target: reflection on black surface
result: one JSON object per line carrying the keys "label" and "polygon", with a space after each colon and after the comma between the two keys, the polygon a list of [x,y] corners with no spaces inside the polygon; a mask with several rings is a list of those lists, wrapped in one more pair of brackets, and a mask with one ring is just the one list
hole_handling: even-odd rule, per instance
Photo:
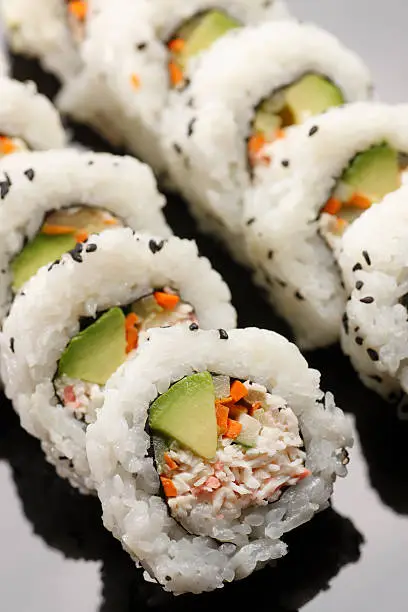
{"label": "reflection on black surface", "polygon": [[150,608],[160,611],[171,607],[176,612],[190,611],[191,607],[200,610],[212,605],[223,606],[239,606],[248,591],[273,593],[273,601],[262,602],[261,608],[270,609],[273,602],[275,612],[293,612],[317,595],[322,590],[328,588],[330,581],[345,564],[358,561],[363,538],[351,522],[330,509],[317,516],[313,521],[288,536],[290,554],[279,562],[275,568],[266,568],[243,581],[229,585],[220,591],[199,596],[184,596],[175,598],[156,585],[144,582],[141,570],[136,570],[133,562],[122,550],[119,544],[103,529],[100,519],[100,508],[97,499],[80,495],[65,482],[57,477],[52,466],[47,464],[38,443],[21,429],[17,418],[6,401],[2,400],[1,410],[3,418],[0,440],[0,457],[10,464],[16,488],[22,503],[25,515],[32,525],[35,533],[51,547],[58,549],[67,557],[77,559],[102,560],[103,599],[99,612],[127,612],[131,610]]}
{"label": "reflection on black surface", "polygon": [[341,352],[339,347],[332,348],[308,354],[307,358],[311,366],[321,370],[323,387],[333,392],[337,403],[343,410],[354,415],[364,455],[367,462],[371,484],[378,492],[383,502],[394,509],[397,513],[408,514],[408,473],[406,457],[408,434],[408,421],[398,419],[396,406],[387,403],[376,394],[370,391],[362,384],[347,358]]}

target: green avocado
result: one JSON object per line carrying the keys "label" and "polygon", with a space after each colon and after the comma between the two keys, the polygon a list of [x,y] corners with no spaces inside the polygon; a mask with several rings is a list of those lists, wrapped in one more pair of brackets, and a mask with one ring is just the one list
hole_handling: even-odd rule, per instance
{"label": "green avocado", "polygon": [[18,290],[43,266],[49,264],[58,259],[66,252],[75,247],[76,242],[75,238],[72,234],[54,235],[47,235],[39,233],[31,242],[29,242],[13,260],[11,264],[11,269],[13,276],[13,282],[12,286],[14,291]]}
{"label": "green avocado", "polygon": [[239,22],[220,10],[211,10],[199,16],[188,22],[179,30],[179,36],[185,40],[185,47],[178,57],[178,61],[183,68],[191,57],[209,48],[215,41],[223,36],[229,31],[237,28],[241,26]]}
{"label": "green avocado", "polygon": [[366,151],[359,154],[354,158],[349,167],[343,175],[342,182],[353,188],[354,191],[366,197],[373,202],[377,202],[382,200],[384,196],[396,190],[400,187],[401,183],[398,152],[391,147],[386,142],[372,147]]}
{"label": "green avocado", "polygon": [[215,407],[215,390],[211,374],[207,372],[201,372],[187,377],[172,385],[167,392],[158,397],[151,405],[149,415],[149,424],[152,431],[173,440],[186,447],[196,454],[207,459],[211,459],[216,455],[218,437]]}
{"label": "green avocado", "polygon": [[125,315],[119,307],[115,307],[104,313],[101,317],[71,340],[61,357],[58,370],[58,376],[66,375],[70,378],[78,379],[88,382],[104,385],[111,376],[126,359],[126,342]]}

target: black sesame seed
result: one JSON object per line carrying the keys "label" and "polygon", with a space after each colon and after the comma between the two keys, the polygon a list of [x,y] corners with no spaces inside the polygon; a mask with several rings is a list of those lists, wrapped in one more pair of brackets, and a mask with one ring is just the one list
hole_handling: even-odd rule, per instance
{"label": "black sesame seed", "polygon": [[219,335],[220,339],[225,340],[227,340],[229,337],[227,333],[224,329],[219,329]]}
{"label": "black sesame seed", "polygon": [[184,83],[184,87],[186,88],[190,86],[191,82],[192,81],[188,78],[185,78]]}
{"label": "black sesame seed", "polygon": [[9,192],[12,185],[12,183],[7,173],[4,173],[5,177],[6,180],[0,182],[0,197],[2,200],[6,197]]}
{"label": "black sesame seed", "polygon": [[309,136],[312,136],[317,133],[319,128],[316,125],[312,127],[309,132]]}
{"label": "black sesame seed", "polygon": [[94,163],[94,160],[89,160],[88,162],[88,166],[90,166],[94,165],[95,161]]}
{"label": "black sesame seed", "polygon": [[349,320],[348,315],[346,312],[343,314],[342,321],[344,330],[347,335],[349,332]]}
{"label": "black sesame seed", "polygon": [[14,352],[14,348],[15,340],[12,336],[12,338],[10,338],[10,349],[13,354]]}
{"label": "black sesame seed", "polygon": [[7,270],[5,269],[1,269],[1,273],[4,274],[6,274]]}
{"label": "black sesame seed", "polygon": [[362,270],[362,265],[360,263],[356,263],[354,267],[352,269],[353,272],[360,270]]}
{"label": "black sesame seed", "polygon": [[359,281],[356,282],[355,286],[357,290],[363,289],[361,288],[365,285],[364,284],[363,282],[359,280]]}
{"label": "black sesame seed", "polygon": [[149,241],[149,247],[152,253],[154,254],[162,250],[165,241],[163,240],[158,243],[154,240],[153,239]]}
{"label": "black sesame seed", "polygon": [[367,304],[371,304],[375,301],[373,297],[372,296],[368,296],[361,299],[360,298],[360,302]]}
{"label": "black sesame seed", "polygon": [[189,327],[190,331],[197,331],[199,329],[199,325],[198,324],[194,322],[195,323],[192,323]]}
{"label": "black sesame seed", "polygon": [[194,98],[190,98],[187,103],[187,107],[192,108],[193,108],[194,104]]}
{"label": "black sesame seed", "polygon": [[171,576],[167,575],[165,577],[166,582],[167,581],[171,581]]}
{"label": "black sesame seed", "polygon": [[290,163],[289,160],[285,160],[287,159],[283,160],[282,159],[281,165],[282,163],[282,166],[286,168],[289,167]]}
{"label": "black sesame seed", "polygon": [[255,221],[255,217],[253,217],[251,218],[246,221],[246,225],[248,226],[252,225]]}
{"label": "black sesame seed", "polygon": [[86,247],[86,252],[91,253],[91,252],[95,252],[97,249],[97,245],[92,243],[93,244],[88,244]]}
{"label": "black sesame seed", "polygon": [[370,378],[375,381],[379,383],[382,383],[382,378],[378,375],[370,375]]}
{"label": "black sesame seed", "polygon": [[189,122],[188,126],[188,130],[187,133],[188,137],[191,137],[193,135],[194,129],[195,124],[197,120],[198,119],[194,118]]}
{"label": "black sesame seed", "polygon": [[182,154],[182,149],[179,144],[175,143],[173,143],[173,147],[177,154]]}
{"label": "black sesame seed", "polygon": [[371,360],[377,362],[375,361],[379,361],[379,355],[377,351],[373,349],[369,348],[367,349],[367,353]]}
{"label": "black sesame seed", "polygon": [[137,50],[141,51],[145,49],[146,49],[147,45],[147,43],[145,42],[141,42],[143,43],[140,43],[136,46]]}
{"label": "black sesame seed", "polygon": [[364,340],[363,339],[363,338],[359,336],[358,335],[355,339],[356,344],[360,346],[363,345]]}
{"label": "black sesame seed", "polygon": [[371,264],[371,260],[369,255],[367,251],[364,250],[362,253],[363,256],[368,266],[372,265]]}
{"label": "black sesame seed", "polygon": [[24,172],[24,174],[28,179],[29,181],[33,181],[34,177],[35,177],[35,173],[33,169],[31,167]]}
{"label": "black sesame seed", "polygon": [[72,258],[72,259],[78,263],[82,263],[83,261],[82,256],[81,254],[83,249],[83,245],[81,243],[77,243],[76,247],[70,251],[69,250],[69,254]]}
{"label": "black sesame seed", "polygon": [[280,279],[276,279],[277,283],[283,288],[286,288],[287,287],[287,283],[284,281]]}
{"label": "black sesame seed", "polygon": [[295,298],[301,301],[304,301],[305,299],[305,297],[298,291],[296,291],[295,294]]}
{"label": "black sesame seed", "polygon": [[274,254],[273,250],[269,250],[267,256],[267,257],[270,261],[272,259]]}
{"label": "black sesame seed", "polygon": [[356,326],[354,329],[355,332],[357,333],[359,331],[360,327],[361,326]]}

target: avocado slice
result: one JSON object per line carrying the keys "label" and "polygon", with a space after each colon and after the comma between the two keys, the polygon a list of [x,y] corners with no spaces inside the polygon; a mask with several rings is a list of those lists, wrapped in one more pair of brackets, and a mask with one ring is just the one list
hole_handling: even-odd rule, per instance
{"label": "avocado slice", "polygon": [[152,431],[174,440],[188,448],[194,453],[207,459],[211,459],[216,455],[218,437],[215,407],[215,390],[211,374],[207,372],[201,372],[187,377],[172,385],[167,392],[157,398],[150,407],[149,424]]}
{"label": "avocado slice", "polygon": [[216,10],[212,10],[194,18],[185,24],[179,31],[178,36],[185,41],[185,45],[182,51],[178,55],[177,60],[181,67],[184,69],[189,59],[195,55],[211,47],[215,41],[223,36],[229,31],[237,28],[241,26],[239,22],[222,11]]}
{"label": "avocado slice", "polygon": [[401,183],[398,152],[391,147],[386,143],[373,146],[366,151],[359,154],[355,157],[343,175],[342,182],[354,189],[352,190],[366,197],[371,201],[376,202],[382,200],[384,196],[396,190],[400,187]]}
{"label": "avocado slice", "polygon": [[31,242],[29,242],[13,260],[11,264],[11,269],[13,276],[13,280],[12,287],[14,291],[18,291],[41,267],[50,263],[58,259],[65,253],[75,247],[76,241],[74,235],[70,234],[56,235],[47,235],[39,233]]}
{"label": "avocado slice", "polygon": [[339,88],[327,79],[321,76],[314,74],[308,74],[286,89],[286,104],[293,115],[295,124],[300,124],[310,117],[325,112],[330,108],[342,105],[345,101],[342,93]]}
{"label": "avocado slice", "polygon": [[78,379],[88,382],[104,385],[115,371],[126,359],[126,341],[125,316],[120,307],[114,307],[105,313],[91,325],[72,339],[61,356],[58,369],[58,376],[66,375],[70,378]]}

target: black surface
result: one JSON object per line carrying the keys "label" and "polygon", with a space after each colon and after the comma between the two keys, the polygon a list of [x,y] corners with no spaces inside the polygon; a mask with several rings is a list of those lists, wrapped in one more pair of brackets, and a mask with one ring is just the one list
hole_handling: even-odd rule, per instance
{"label": "black surface", "polygon": [[[348,479],[338,481],[332,507],[287,538],[291,553],[274,568],[269,567],[243,581],[211,594],[175,598],[148,584],[118,544],[102,527],[98,499],[81,496],[55,476],[53,468],[45,462],[38,443],[22,430],[9,404],[1,398],[0,441],[0,489],[1,493],[0,550],[0,611],[11,612],[81,612],[180,611],[242,608],[251,594],[258,609],[276,612],[294,612],[301,609],[311,612],[379,611],[408,612],[408,421],[399,421],[393,409],[362,386],[338,347],[306,355],[310,364],[322,371],[323,387],[333,392],[339,405],[350,414],[355,423],[356,445],[352,452]],[[251,325],[268,328],[288,334],[287,328],[273,313],[251,281],[249,273],[235,264],[217,244],[198,233],[182,202],[172,197],[167,212],[172,227],[181,236],[197,238],[202,253],[208,256],[230,285],[241,326]],[[16,76],[36,80],[42,91],[55,95],[57,83],[42,73],[35,63],[19,60],[12,65]],[[85,128],[72,125],[73,133],[80,142],[97,150],[108,150],[107,145]],[[331,13],[326,5],[326,18]]]}

